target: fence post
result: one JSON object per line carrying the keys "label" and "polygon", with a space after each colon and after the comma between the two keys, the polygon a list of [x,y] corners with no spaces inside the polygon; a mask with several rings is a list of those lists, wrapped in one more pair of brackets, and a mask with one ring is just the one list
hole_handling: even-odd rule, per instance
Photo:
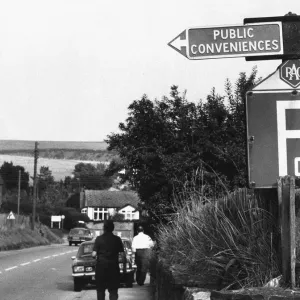
{"label": "fence post", "polygon": [[281,236],[281,248],[282,270],[283,279],[285,284],[291,284],[292,288],[294,288],[296,284],[295,279],[296,248],[295,233],[295,178],[292,176],[287,176],[283,177],[280,177],[277,181],[278,200],[279,208],[279,225]]}

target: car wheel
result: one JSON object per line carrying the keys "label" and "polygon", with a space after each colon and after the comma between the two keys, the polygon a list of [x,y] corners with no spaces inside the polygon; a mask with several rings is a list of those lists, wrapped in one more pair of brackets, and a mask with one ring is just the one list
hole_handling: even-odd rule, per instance
{"label": "car wheel", "polygon": [[72,242],[69,241],[69,246],[72,246]]}
{"label": "car wheel", "polygon": [[79,278],[74,277],[74,291],[78,291],[77,292],[81,291],[83,287],[83,283],[81,279]]}

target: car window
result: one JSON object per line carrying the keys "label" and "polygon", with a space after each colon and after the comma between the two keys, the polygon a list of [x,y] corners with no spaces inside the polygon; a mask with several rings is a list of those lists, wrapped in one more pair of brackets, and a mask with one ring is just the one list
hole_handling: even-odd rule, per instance
{"label": "car window", "polygon": [[70,234],[74,234],[72,235],[76,234],[80,235],[89,234],[90,232],[89,230],[81,229],[71,229]]}
{"label": "car window", "polygon": [[131,245],[129,241],[125,240],[123,240],[123,244],[125,248],[130,249],[131,249]]}
{"label": "car window", "polygon": [[78,255],[79,257],[84,255],[91,254],[92,254],[94,244],[92,243],[88,243],[90,244],[81,245],[78,251]]}

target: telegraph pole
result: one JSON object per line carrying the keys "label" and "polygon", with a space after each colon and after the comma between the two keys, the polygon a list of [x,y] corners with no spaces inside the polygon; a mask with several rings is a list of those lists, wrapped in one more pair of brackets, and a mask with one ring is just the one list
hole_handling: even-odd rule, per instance
{"label": "telegraph pole", "polygon": [[34,168],[33,185],[33,203],[32,220],[32,229],[34,229],[35,227],[36,207],[36,205],[37,189],[36,191],[37,185],[37,169],[38,153],[39,155],[38,148],[38,142],[35,142],[34,157]]}
{"label": "telegraph pole", "polygon": [[17,213],[19,217],[20,207],[20,198],[21,182],[21,170],[19,170],[19,174],[18,185],[18,206]]}

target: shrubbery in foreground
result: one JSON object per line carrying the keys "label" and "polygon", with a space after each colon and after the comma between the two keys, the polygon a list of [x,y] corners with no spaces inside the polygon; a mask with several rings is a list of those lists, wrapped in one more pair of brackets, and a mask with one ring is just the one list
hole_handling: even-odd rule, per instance
{"label": "shrubbery in foreground", "polygon": [[278,232],[274,221],[268,212],[258,207],[254,196],[249,196],[245,191],[238,191],[226,199],[214,203],[202,197],[196,193],[183,195],[185,202],[178,200],[176,206],[177,213],[167,225],[161,225],[158,233],[159,259],[178,273],[202,282],[214,283],[224,288],[233,288],[261,286],[279,274],[279,263],[273,241],[277,239]]}

